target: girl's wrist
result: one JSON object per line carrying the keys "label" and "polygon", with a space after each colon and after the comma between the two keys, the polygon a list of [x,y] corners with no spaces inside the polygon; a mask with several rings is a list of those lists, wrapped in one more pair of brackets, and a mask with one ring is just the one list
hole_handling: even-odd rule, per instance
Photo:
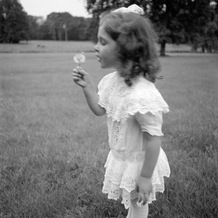
{"label": "girl's wrist", "polygon": [[82,88],[83,92],[86,93],[91,93],[95,92],[94,86],[91,84],[85,84]]}
{"label": "girl's wrist", "polygon": [[141,173],[140,176],[146,179],[151,179],[152,175],[149,175],[145,173]]}
{"label": "girl's wrist", "polygon": [[85,85],[81,87],[83,88],[82,89],[84,90],[88,87]]}
{"label": "girl's wrist", "polygon": [[81,87],[85,90],[88,89],[92,87],[92,84],[87,82],[84,84],[85,85]]}
{"label": "girl's wrist", "polygon": [[151,177],[140,175],[141,178],[145,180],[151,180]]}

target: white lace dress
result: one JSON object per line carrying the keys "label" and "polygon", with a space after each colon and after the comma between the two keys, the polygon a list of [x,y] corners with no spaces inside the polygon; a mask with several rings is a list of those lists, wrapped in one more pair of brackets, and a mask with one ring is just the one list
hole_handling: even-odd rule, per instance
{"label": "white lace dress", "polygon": [[[106,109],[109,140],[110,151],[105,164],[106,171],[102,192],[108,194],[108,198],[116,200],[120,197],[122,197],[122,202],[126,209],[129,208],[130,200],[137,197],[136,189],[136,179],[140,174],[140,173],[144,159],[145,149],[143,138],[143,131],[145,131],[152,135],[158,136],[162,136],[162,113],[165,113],[169,111],[168,106],[153,83],[142,77],[138,77],[133,83],[131,87],[127,86],[122,77],[116,72],[107,75],[101,80],[98,86],[99,104],[102,107]],[[163,150],[160,148],[160,153],[152,178],[153,190],[149,198],[149,203],[156,199],[155,192],[164,192],[164,176],[169,177],[170,173],[170,169],[167,158]]]}

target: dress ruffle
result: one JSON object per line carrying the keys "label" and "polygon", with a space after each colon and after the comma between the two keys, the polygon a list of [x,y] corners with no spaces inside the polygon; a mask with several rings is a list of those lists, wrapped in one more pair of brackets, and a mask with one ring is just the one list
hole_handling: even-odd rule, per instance
{"label": "dress ruffle", "polygon": [[[99,105],[104,108],[105,108],[107,112],[107,116],[112,118],[113,121],[117,120],[118,122],[122,119],[127,119],[130,115],[134,115],[138,112],[144,114],[149,112],[153,114],[161,111],[161,112],[165,113],[169,111],[169,107],[153,83],[149,81],[142,77],[138,79],[137,86],[132,85],[131,87],[127,86],[124,82],[121,82],[122,78],[115,72],[108,75],[103,78],[98,87],[99,89],[98,93],[100,98],[99,99]],[[115,96],[121,100],[113,103],[109,100]]]}
{"label": "dress ruffle", "polygon": [[[108,198],[116,200],[121,197],[124,205],[127,210],[129,208],[131,199],[137,198],[136,185],[136,180],[139,176],[142,168],[145,154],[142,148],[143,144],[143,136],[142,131],[145,131],[152,135],[160,136],[163,135],[161,130],[162,124],[162,113],[167,113],[169,109],[167,104],[153,83],[141,76],[135,79],[131,87],[130,87],[125,83],[123,78],[116,72],[114,72],[105,76],[100,82],[98,87],[99,105],[106,109],[106,112],[108,117],[109,143],[111,150],[109,154],[105,165],[106,171],[102,191],[108,195]],[[152,183],[153,189],[149,197],[148,204],[157,199],[156,198],[156,192],[164,192],[164,176],[169,177],[170,173],[170,169],[167,158],[163,150],[161,148],[158,160],[152,176]],[[139,114],[143,115],[143,119]],[[150,116],[151,114],[155,116]]]}
{"label": "dress ruffle", "polygon": [[[132,153],[128,155],[119,154],[117,151],[111,150],[108,156],[107,160],[105,164],[106,171],[102,191],[103,193],[108,194],[108,198],[116,200],[122,196],[122,202],[127,210],[130,204],[130,200],[136,198],[137,194],[135,189],[136,187],[136,179],[140,174],[143,163],[144,157],[144,152],[138,152]],[[157,199],[156,198],[156,192],[164,192],[164,176],[169,178],[170,173],[170,169],[167,158],[164,151],[160,148],[160,153],[152,178],[152,184],[153,188],[152,192],[149,197],[148,204]]]}

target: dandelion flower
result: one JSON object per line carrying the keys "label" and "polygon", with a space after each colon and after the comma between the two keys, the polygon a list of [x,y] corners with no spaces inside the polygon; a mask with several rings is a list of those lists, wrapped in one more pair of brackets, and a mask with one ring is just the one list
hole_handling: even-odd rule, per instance
{"label": "dandelion flower", "polygon": [[75,55],[73,59],[74,59],[74,62],[80,65],[80,64],[85,62],[86,61],[86,57],[85,57],[84,53],[79,53]]}

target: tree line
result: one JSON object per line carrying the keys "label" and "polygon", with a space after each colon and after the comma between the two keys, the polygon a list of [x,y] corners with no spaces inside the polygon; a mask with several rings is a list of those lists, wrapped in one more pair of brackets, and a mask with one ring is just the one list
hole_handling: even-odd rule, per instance
{"label": "tree line", "polygon": [[101,13],[104,11],[124,6],[127,7],[132,4],[136,4],[143,8],[145,12],[147,17],[149,17],[154,24],[154,26],[159,37],[160,51],[161,55],[165,55],[165,49],[166,43],[187,43],[191,44],[194,50],[201,48],[203,53],[204,51],[211,52],[218,51],[218,0],[87,0],[87,9],[93,16],[97,24],[98,22],[100,12]]}
{"label": "tree line", "polygon": [[147,16],[151,19],[158,34],[160,47],[161,55],[165,55],[165,49],[166,43],[175,43],[179,44],[183,43],[187,43],[191,44],[194,50],[201,48],[202,52],[213,52],[218,51],[218,0],[87,0],[87,11],[94,16],[91,18],[75,17],[66,12],[62,13],[50,13],[45,20],[39,17],[35,17],[27,14],[18,0],[0,0],[0,43],[17,43],[21,40],[96,40],[99,19],[99,15],[104,11],[117,8],[122,6],[127,7],[132,4],[137,4],[143,8]]}
{"label": "tree line", "polygon": [[92,20],[91,18],[77,17],[72,16],[71,14],[66,12],[62,13],[56,13],[54,12],[48,15],[46,19],[39,17],[29,15],[24,11],[22,6],[18,0],[0,0],[0,43],[17,43],[22,40],[90,40],[92,35],[90,28]]}
{"label": "tree line", "polygon": [[70,14],[66,12],[62,13],[58,13],[54,12],[47,16],[46,20],[44,20],[40,17],[28,16],[29,28],[28,35],[29,39],[40,40],[66,40],[64,41],[73,40],[91,40],[92,35],[90,29],[90,27],[92,20],[91,18],[77,17],[75,17]]}

